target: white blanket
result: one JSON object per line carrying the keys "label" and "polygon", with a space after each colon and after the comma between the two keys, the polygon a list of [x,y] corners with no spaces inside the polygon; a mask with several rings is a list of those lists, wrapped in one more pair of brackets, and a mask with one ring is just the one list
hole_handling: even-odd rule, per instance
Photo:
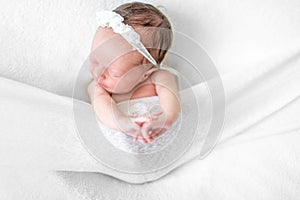
{"label": "white blanket", "polygon": [[[23,184],[39,185],[43,191],[50,193],[50,188],[43,188],[59,182],[63,188],[56,188],[58,192],[75,190],[79,196],[88,199],[94,194],[101,198],[115,199],[121,195],[127,199],[149,199],[165,197],[175,199],[191,193],[191,198],[203,196],[209,199],[234,196],[261,199],[269,198],[280,199],[287,197],[292,199],[298,195],[296,188],[300,177],[299,152],[300,128],[299,124],[300,104],[300,74],[299,65],[300,57],[298,51],[291,51],[284,59],[276,60],[272,63],[227,75],[223,77],[227,102],[226,107],[226,120],[224,126],[222,138],[217,146],[208,157],[201,160],[194,160],[159,180],[142,186],[135,186],[95,173],[87,173],[100,171],[105,173],[105,168],[100,169],[98,164],[87,152],[76,137],[72,113],[72,103],[71,99],[57,95],[7,79],[1,77],[0,91],[1,95],[0,99],[1,111],[0,119],[1,123],[0,148],[2,184],[7,187],[11,184],[19,188],[14,181],[19,181]],[[11,169],[20,173],[16,180],[8,179]],[[63,171],[46,175],[39,170]],[[29,181],[25,173],[32,172],[34,179]],[[49,177],[41,184],[40,179],[45,176]],[[18,195],[7,193],[3,192],[7,195]],[[77,173],[84,170],[86,173]],[[118,188],[108,189],[113,186]]]}
{"label": "white blanket", "polygon": [[[189,92],[187,97],[181,96],[183,103],[181,112],[190,114],[183,114],[179,130],[175,139],[172,143],[159,151],[155,151],[150,154],[141,154],[137,155],[124,152],[108,143],[98,126],[91,104],[78,100],[60,96],[23,84],[4,78],[0,78],[1,86],[0,91],[2,95],[0,99],[2,114],[0,118],[2,133],[0,137],[1,152],[0,157],[4,157],[1,161],[3,166],[26,167],[48,170],[83,171],[92,172],[101,172],[132,183],[142,183],[155,180],[169,172],[173,169],[200,154],[201,146],[204,140],[201,140],[208,131],[211,119],[209,113],[205,107],[211,106],[202,99],[203,103],[198,112],[207,112],[207,114],[203,113],[199,120],[200,124],[195,124],[198,115],[196,105],[190,104],[192,101],[188,102]],[[200,133],[194,136],[196,129],[189,130],[190,126],[198,129]],[[190,142],[195,142],[190,147]],[[100,158],[99,162],[94,158]],[[210,98],[207,93],[206,98]]]}

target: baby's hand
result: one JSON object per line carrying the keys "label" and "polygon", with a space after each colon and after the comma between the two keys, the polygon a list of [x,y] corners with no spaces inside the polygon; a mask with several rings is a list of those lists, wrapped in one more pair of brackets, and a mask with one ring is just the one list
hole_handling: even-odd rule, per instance
{"label": "baby's hand", "polygon": [[149,142],[153,142],[153,138],[148,136],[149,135],[143,136],[141,133],[141,129],[144,123],[149,122],[151,119],[147,117],[135,117],[137,118],[132,118],[130,119],[140,127],[140,131],[133,137],[133,141],[138,141],[144,143],[142,144],[147,144]]}
{"label": "baby's hand", "polygon": [[167,122],[165,114],[162,112],[150,117],[135,118],[135,122],[141,126],[140,133],[134,137],[134,141],[138,140],[144,143],[153,142],[155,138],[159,137],[161,135],[167,131],[170,127],[171,126],[166,123],[166,120]]}
{"label": "baby's hand", "polygon": [[116,124],[120,130],[121,131],[126,134],[130,136],[134,137],[140,133],[141,126],[134,122],[131,118],[125,116],[123,117],[118,117]]}
{"label": "baby's hand", "polygon": [[153,116],[149,121],[144,123],[141,129],[141,132],[143,136],[148,135],[152,135],[150,136],[154,139],[158,137],[168,130],[170,127],[167,123],[166,117],[164,113],[162,112]]}

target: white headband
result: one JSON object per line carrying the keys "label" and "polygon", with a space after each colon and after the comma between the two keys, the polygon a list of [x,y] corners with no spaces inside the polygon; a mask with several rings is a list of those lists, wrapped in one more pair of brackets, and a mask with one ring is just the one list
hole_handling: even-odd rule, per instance
{"label": "white headband", "polygon": [[154,65],[158,67],[157,63],[142,43],[140,39],[140,35],[129,25],[123,23],[124,19],[122,16],[117,13],[112,11],[102,10],[103,11],[96,12],[96,17],[100,27],[111,27],[115,33],[117,33],[121,34],[123,38],[127,40],[133,47],[133,48],[137,50]]}

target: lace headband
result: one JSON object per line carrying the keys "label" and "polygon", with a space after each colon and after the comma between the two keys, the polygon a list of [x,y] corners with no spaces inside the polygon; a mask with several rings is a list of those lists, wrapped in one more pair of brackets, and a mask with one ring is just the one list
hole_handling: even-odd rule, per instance
{"label": "lace headband", "polygon": [[124,19],[122,16],[117,13],[112,11],[102,10],[103,11],[96,12],[96,17],[100,27],[111,27],[115,33],[118,33],[132,45],[134,49],[138,51],[147,59],[154,65],[158,67],[158,65],[154,58],[151,55],[142,43],[140,39],[140,35],[129,25],[123,23]]}

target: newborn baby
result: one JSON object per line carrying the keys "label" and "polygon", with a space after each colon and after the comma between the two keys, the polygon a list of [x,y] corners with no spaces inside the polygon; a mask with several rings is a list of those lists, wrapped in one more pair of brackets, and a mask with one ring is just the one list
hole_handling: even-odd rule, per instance
{"label": "newborn baby", "polygon": [[159,66],[171,44],[172,38],[172,33],[170,24],[167,18],[157,9],[151,5],[147,4],[134,2],[121,5],[112,12],[108,11],[102,13],[100,20],[103,22],[98,29],[93,40],[90,58],[91,65],[90,70],[94,80],[88,85],[88,92],[95,112],[104,133],[106,134],[114,132],[115,136],[122,133],[127,139],[130,138],[135,142],[139,142],[144,144],[151,143],[159,137],[176,124],[180,111],[180,103],[178,95],[178,89],[175,76],[167,70],[160,69]]}

